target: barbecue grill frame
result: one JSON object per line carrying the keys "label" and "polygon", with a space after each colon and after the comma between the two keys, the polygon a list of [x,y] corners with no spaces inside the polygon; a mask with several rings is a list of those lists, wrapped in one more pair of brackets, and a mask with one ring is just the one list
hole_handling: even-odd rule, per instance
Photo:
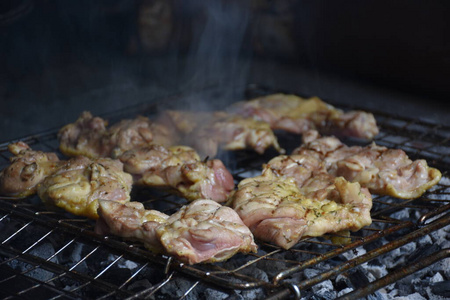
{"label": "barbecue grill frame", "polygon": [[[262,250],[256,254],[238,255],[225,263],[189,266],[178,262],[169,257],[150,253],[141,244],[127,241],[114,237],[100,237],[93,232],[93,221],[80,218],[62,212],[48,211],[39,201],[36,196],[18,201],[7,197],[0,197],[0,226],[6,226],[10,223],[19,228],[8,235],[0,234],[0,267],[7,267],[12,274],[5,278],[0,277],[0,286],[16,280],[31,281],[32,285],[9,294],[0,294],[5,299],[19,298],[42,289],[54,292],[54,299],[69,299],[104,292],[98,298],[144,298],[157,295],[164,286],[175,283],[181,276],[192,284],[182,294],[180,298],[186,297],[198,286],[204,286],[230,294],[234,290],[254,290],[271,299],[283,299],[290,296],[299,297],[302,292],[325,280],[334,278],[338,275],[442,228],[450,224],[450,186],[442,180],[438,185],[417,200],[403,200],[386,197],[374,196],[373,225],[351,235],[351,244],[336,246],[324,238],[307,238],[289,251],[295,256],[301,255],[312,256],[307,260],[295,262],[289,260],[283,263],[288,266],[274,276],[265,280],[245,273],[246,268],[253,264],[266,264],[271,261],[277,262],[279,253],[287,251],[269,244],[258,242]],[[419,120],[402,117],[379,111],[370,111],[375,114],[381,133],[374,139],[379,145],[404,149],[412,159],[426,158],[429,164],[440,169],[447,182],[450,169],[450,127]],[[342,299],[358,299],[402,278],[449,256],[449,249],[443,249],[420,260],[388,273],[385,277],[379,279],[342,297]],[[388,238],[392,235],[401,237],[347,261],[342,261],[335,267],[310,278],[303,278],[302,271],[340,257],[344,253],[354,251],[359,247]],[[255,171],[275,153],[271,152],[261,156],[243,150],[230,155],[237,162],[232,172],[237,181],[247,176],[246,172]],[[57,128],[18,139],[29,144],[33,149],[57,152]],[[115,284],[103,278],[109,269],[122,260],[134,262],[139,266],[122,284]],[[113,123],[122,118],[130,118],[139,115],[153,116],[159,108],[154,104],[141,104],[120,111],[102,115]],[[94,275],[81,272],[76,269],[98,251],[105,251],[116,257]],[[51,261],[66,249],[77,243],[93,249],[77,263],[69,266]],[[42,257],[30,254],[43,241],[54,235],[67,237],[67,243],[61,246],[49,257]],[[160,280],[146,288],[131,293],[128,289],[142,273],[154,268],[161,272]],[[22,249],[13,242],[24,234],[29,226],[47,230],[41,236],[37,236],[32,244]],[[155,201],[169,203],[169,211],[186,203],[178,198],[154,193],[151,200],[145,199],[146,206],[151,207]],[[251,84],[246,91],[248,98],[281,91]],[[421,211],[420,216],[413,220],[400,220],[389,217],[400,210]],[[6,146],[17,139],[0,144],[0,167],[6,166],[9,156]],[[67,290],[52,284],[66,277],[78,284],[73,290]],[[30,274],[41,269],[54,276],[45,281],[39,281]],[[351,107],[327,101],[339,108],[346,109]],[[31,266],[29,270],[19,270],[19,264]],[[177,94],[166,102],[183,97]],[[240,263],[236,267],[230,268],[234,260]],[[362,143],[356,140],[349,140],[350,143]],[[315,253],[318,248],[325,252]]]}

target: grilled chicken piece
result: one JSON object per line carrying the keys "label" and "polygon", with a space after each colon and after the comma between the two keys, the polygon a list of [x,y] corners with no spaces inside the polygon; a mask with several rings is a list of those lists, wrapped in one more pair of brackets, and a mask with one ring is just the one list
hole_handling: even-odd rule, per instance
{"label": "grilled chicken piece", "polygon": [[101,158],[92,160],[83,156],[78,156],[67,161],[65,165],[59,168],[56,172],[45,178],[38,188],[38,195],[45,204],[51,207],[58,207],[76,215],[83,216],[94,219],[98,217],[97,213],[98,203],[99,199],[122,202],[122,203],[130,201],[130,196],[132,181],[132,176],[124,172],[122,163],[120,161],[107,158]]}
{"label": "grilled chicken piece", "polygon": [[227,259],[239,252],[247,253],[251,251],[255,252],[257,247],[253,240],[252,234],[239,217],[231,208],[223,206],[211,200],[197,200],[188,205],[183,207],[177,212],[169,217],[157,211],[144,209],[142,204],[131,202],[125,204],[109,201],[100,200],[99,213],[100,217],[96,225],[96,232],[100,234],[113,234],[121,237],[141,240],[148,249],[172,255],[182,262],[190,264],[222,261]]}
{"label": "grilled chicken piece", "polygon": [[191,201],[197,199],[211,199],[218,202],[226,201],[229,195],[234,189],[234,181],[231,174],[220,160],[217,159],[205,161],[200,161],[200,158],[193,148],[185,146],[175,146],[167,148],[157,145],[154,145],[127,151],[118,158],[124,163],[124,170],[134,176],[135,183],[139,185],[165,189],[168,189],[177,194]]}
{"label": "grilled chicken piece", "polygon": [[331,136],[327,137],[321,137],[315,133],[308,133],[306,143],[293,151],[294,154],[299,154],[311,156],[323,161],[328,173],[334,176],[343,176],[348,180],[354,182],[358,182],[363,186],[368,188],[372,193],[391,196],[404,199],[416,198],[421,196],[425,191],[438,183],[442,175],[440,171],[434,168],[429,167],[424,159],[420,159],[412,161],[402,149],[389,149],[383,146],[379,146],[373,143],[365,147],[357,146],[346,146],[336,138]]}
{"label": "grilled chicken piece", "polygon": [[99,205],[98,210],[99,217],[96,223],[95,230],[96,233],[102,235],[107,235],[111,234],[128,239],[143,241],[146,247],[155,252],[162,252],[163,250],[161,243],[160,243],[155,230],[158,226],[167,221],[169,216],[156,210],[146,210],[143,204],[135,201],[124,203],[106,200],[98,200]]}
{"label": "grilled chicken piece", "polygon": [[102,157],[106,156],[110,153],[111,149],[102,144],[102,140],[106,133],[107,121],[99,117],[94,117],[90,112],[84,111],[74,123],[68,124],[61,128],[58,133],[58,138],[60,141],[60,151],[67,156],[72,156],[83,155],[92,158]]}
{"label": "grilled chicken piece", "polygon": [[332,185],[326,187],[325,190],[332,190],[336,193],[325,191],[322,195],[328,195],[332,197],[310,198],[305,196],[292,177],[278,176],[268,167],[261,176],[246,179],[240,182],[237,190],[231,199],[231,205],[250,229],[256,238],[273,243],[285,249],[291,248],[304,236],[319,236],[323,234],[348,230],[357,231],[363,227],[371,224],[370,210],[372,206],[371,196],[367,189],[360,187],[359,183],[350,183],[341,177],[333,178]]}
{"label": "grilled chicken piece", "polygon": [[64,162],[60,161],[55,153],[47,153],[40,151],[34,151],[25,143],[21,141],[8,145],[8,149],[14,156],[10,157],[11,164],[5,168],[0,173],[0,195],[22,198],[35,194],[37,189],[37,185],[43,181],[46,177],[55,172],[57,168],[64,164]]}
{"label": "grilled chicken piece", "polygon": [[242,101],[235,104],[229,109],[231,113],[239,114],[245,117],[251,117],[269,123],[272,129],[279,129],[298,134],[303,133],[311,129],[316,129],[323,133],[357,137],[359,138],[372,139],[379,133],[373,114],[362,111],[356,111],[344,112],[324,102],[317,97],[307,99],[292,95],[288,95],[279,93],[266,96],[247,101]]}
{"label": "grilled chicken piece", "polygon": [[252,252],[256,252],[257,247],[253,240],[253,235],[234,210],[210,200],[196,200],[189,205],[183,207],[177,212],[168,218],[167,222],[157,227],[156,230],[158,236],[167,253],[186,263],[193,264],[203,262],[213,262],[224,261],[239,252],[247,253]]}
{"label": "grilled chicken piece", "polygon": [[170,110],[164,112],[159,118],[160,123],[172,128],[180,134],[183,138],[184,143],[196,149],[203,156],[215,157],[219,149],[234,150],[252,149],[261,154],[271,146],[281,153],[285,152],[279,145],[276,137],[268,124],[264,122],[236,115],[232,115],[222,111],[212,112],[200,112],[178,111]]}
{"label": "grilled chicken piece", "polygon": [[93,117],[90,112],[83,112],[76,122],[66,125],[59,131],[58,136],[60,143],[60,148],[61,152],[68,156],[84,155],[91,158],[108,157],[115,158],[125,151],[138,147],[146,146],[151,144],[171,145],[176,139],[175,135],[162,125],[152,122],[147,117],[139,116],[134,119],[125,119],[107,129],[107,122],[99,117]]}

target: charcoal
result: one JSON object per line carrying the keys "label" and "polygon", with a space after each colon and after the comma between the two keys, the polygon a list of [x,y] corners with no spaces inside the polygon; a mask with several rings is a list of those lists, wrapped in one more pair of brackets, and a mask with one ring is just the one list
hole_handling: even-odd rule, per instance
{"label": "charcoal", "polygon": [[340,297],[353,291],[353,289],[351,288],[346,288],[338,292],[337,296]]}
{"label": "charcoal", "polygon": [[360,267],[356,267],[353,272],[350,273],[349,278],[353,286],[352,287],[356,289],[359,288],[366,286],[370,282],[369,280],[363,271]]}
{"label": "charcoal", "polygon": [[314,294],[317,298],[315,299],[322,299],[326,300],[331,299],[335,299],[336,297],[336,292],[332,283],[330,280],[326,280],[312,287]]}
{"label": "charcoal", "polygon": [[[13,259],[15,260],[8,261],[7,265],[21,273],[23,272],[26,276],[42,281],[46,281],[50,279],[54,276],[54,273],[28,263],[19,260]],[[54,254],[54,250],[53,246],[49,243],[45,243],[34,248],[30,252],[30,254],[43,258],[47,259]],[[57,263],[56,257],[52,257],[51,261]]]}
{"label": "charcoal", "polygon": [[430,245],[429,246],[416,249],[416,250],[409,255],[406,261],[407,263],[408,264],[412,262],[417,261],[430,255],[440,250],[442,248],[437,244],[434,243]]}
{"label": "charcoal", "polygon": [[391,215],[392,218],[400,220],[410,220],[410,210],[408,209],[403,209],[401,210],[396,212],[392,214]]}
{"label": "charcoal", "polygon": [[303,272],[306,277],[307,278],[309,279],[314,277],[318,275],[319,273],[319,271],[315,269],[305,269]]}
{"label": "charcoal", "polygon": [[407,260],[407,255],[412,252],[416,250],[416,243],[412,242],[395,249],[393,251],[389,252],[389,255],[385,256],[383,260],[385,264],[388,269],[392,269],[396,267],[405,263],[410,263],[411,261],[409,257]]}
{"label": "charcoal", "polygon": [[336,299],[336,293],[335,291],[323,290],[325,291],[320,290],[311,297],[312,300],[329,300]]}
{"label": "charcoal", "polygon": [[426,298],[425,298],[418,293],[413,293],[408,295],[396,297],[393,299],[398,300],[426,300]]}
{"label": "charcoal", "polygon": [[[215,299],[220,300],[229,299],[230,295],[226,293],[215,289],[207,288],[204,292],[204,298],[207,299]],[[234,299],[240,299],[238,298],[231,298]],[[237,297],[236,295],[235,297]]]}
{"label": "charcoal", "polygon": [[387,272],[386,266],[378,264],[372,264],[373,262],[369,263],[371,264],[367,264],[365,269],[369,272],[374,276],[374,278],[378,279],[387,275],[388,271]]}
{"label": "charcoal", "polygon": [[434,282],[431,284],[431,290],[433,294],[438,295],[444,297],[449,297],[450,299],[450,281],[448,280],[444,281]]}
{"label": "charcoal", "polygon": [[347,273],[343,273],[345,274],[340,274],[336,277],[335,282],[336,289],[339,291],[349,289],[353,290],[353,285],[350,280]]}
{"label": "charcoal", "polygon": [[401,296],[406,296],[411,294],[415,291],[413,291],[414,286],[411,283],[411,281],[401,281],[396,283],[396,289],[398,289],[398,295]]}
{"label": "charcoal", "polygon": [[366,297],[367,300],[385,300],[389,299],[386,293],[382,293],[380,290],[371,294]]}
{"label": "charcoal", "polygon": [[152,286],[150,282],[146,279],[141,279],[143,280],[139,280],[132,283],[127,287],[127,290],[134,292],[138,292],[149,288]]}

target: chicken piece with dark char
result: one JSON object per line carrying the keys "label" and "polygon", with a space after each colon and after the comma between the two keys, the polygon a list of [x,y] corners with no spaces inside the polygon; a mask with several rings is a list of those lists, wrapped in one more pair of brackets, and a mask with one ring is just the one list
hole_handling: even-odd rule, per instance
{"label": "chicken piece with dark char", "polygon": [[10,157],[10,165],[4,168],[0,173],[0,195],[19,198],[23,198],[35,194],[37,190],[37,186],[48,176],[54,172],[66,162],[60,161],[58,157],[55,153],[45,152],[32,150],[26,143],[20,141],[8,145],[8,150],[14,155]]}

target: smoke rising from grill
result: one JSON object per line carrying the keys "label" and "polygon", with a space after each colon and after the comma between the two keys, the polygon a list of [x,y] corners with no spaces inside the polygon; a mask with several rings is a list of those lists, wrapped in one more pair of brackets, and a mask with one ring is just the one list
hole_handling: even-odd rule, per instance
{"label": "smoke rising from grill", "polygon": [[[167,80],[171,80],[175,77],[179,77],[180,83],[179,89],[184,93],[191,95],[186,101],[184,108],[197,110],[222,108],[228,100],[238,100],[242,99],[243,88],[249,72],[251,54],[246,46],[245,36],[247,31],[250,15],[250,8],[247,1],[209,1],[189,0],[187,1],[178,1],[180,12],[189,18],[190,32],[190,41],[186,54],[180,54],[178,49],[181,36],[176,36],[169,50],[170,61],[168,67]],[[201,92],[208,88],[219,86],[224,87],[224,92],[219,95],[209,95]],[[185,34],[183,29],[179,35]]]}

